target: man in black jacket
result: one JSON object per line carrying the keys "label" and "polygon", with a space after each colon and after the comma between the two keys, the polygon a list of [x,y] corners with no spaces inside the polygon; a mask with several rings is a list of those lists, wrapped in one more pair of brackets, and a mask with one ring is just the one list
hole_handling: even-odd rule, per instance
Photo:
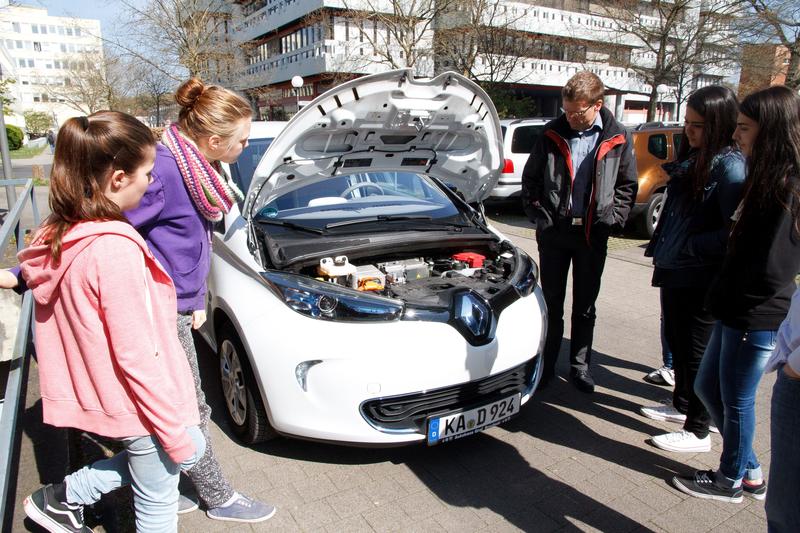
{"label": "man in black jacket", "polygon": [[544,351],[544,368],[541,386],[545,386],[554,376],[564,328],[563,314],[568,272],[571,264],[573,269],[572,330],[570,348],[571,380],[579,390],[589,393],[594,392],[594,381],[589,370],[595,316],[595,302],[598,295],[607,251],[607,241],[611,232],[624,226],[637,192],[637,170],[629,133],[603,105],[604,87],[601,80],[591,72],[581,71],[571,78],[562,90],[564,115],[547,124],[524,169],[522,179],[522,200],[526,215],[536,223],[542,287],[548,310],[548,328]]}

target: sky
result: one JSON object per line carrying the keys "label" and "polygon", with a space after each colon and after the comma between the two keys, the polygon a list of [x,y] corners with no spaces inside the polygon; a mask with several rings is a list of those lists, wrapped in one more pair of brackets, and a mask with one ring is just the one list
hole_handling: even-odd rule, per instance
{"label": "sky", "polygon": [[[113,33],[115,22],[122,10],[121,6],[117,0],[17,0],[21,4],[37,7],[46,8],[49,15],[58,16],[67,16],[83,18],[97,19],[101,20],[101,30],[104,37],[108,37]],[[134,3],[142,4],[145,0],[134,0]]]}

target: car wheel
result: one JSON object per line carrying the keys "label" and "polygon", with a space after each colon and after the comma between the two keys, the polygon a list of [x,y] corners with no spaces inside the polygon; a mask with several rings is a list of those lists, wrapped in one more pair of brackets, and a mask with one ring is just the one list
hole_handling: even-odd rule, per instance
{"label": "car wheel", "polygon": [[232,326],[226,325],[221,332],[218,349],[219,365],[219,376],[228,420],[235,434],[246,444],[255,444],[277,436],[275,432],[270,426],[247,355],[237,334]]}
{"label": "car wheel", "polygon": [[641,215],[640,221],[640,232],[648,238],[652,237],[659,220],[663,205],[664,194],[660,192],[656,192],[651,195],[647,207]]}

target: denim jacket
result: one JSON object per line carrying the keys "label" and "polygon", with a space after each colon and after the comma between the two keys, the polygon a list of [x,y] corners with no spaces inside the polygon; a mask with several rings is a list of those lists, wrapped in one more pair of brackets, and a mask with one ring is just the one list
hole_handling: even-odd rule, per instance
{"label": "denim jacket", "polygon": [[713,158],[709,179],[700,198],[694,196],[691,171],[694,161],[693,155],[686,159],[662,165],[670,177],[667,187],[667,197],[655,232],[645,252],[645,256],[652,257],[656,268],[669,271],[692,270],[716,270],[723,260],[731,225],[731,219],[741,199],[745,177],[746,168],[744,156],[737,149],[725,148]]}

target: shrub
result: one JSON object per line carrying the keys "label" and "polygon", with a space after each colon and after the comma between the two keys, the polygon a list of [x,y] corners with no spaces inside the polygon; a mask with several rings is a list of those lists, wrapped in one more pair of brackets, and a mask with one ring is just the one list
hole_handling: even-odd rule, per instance
{"label": "shrub", "polygon": [[11,125],[6,125],[6,133],[8,141],[9,150],[11,151],[20,149],[22,147],[24,135],[22,130],[19,127]]}

